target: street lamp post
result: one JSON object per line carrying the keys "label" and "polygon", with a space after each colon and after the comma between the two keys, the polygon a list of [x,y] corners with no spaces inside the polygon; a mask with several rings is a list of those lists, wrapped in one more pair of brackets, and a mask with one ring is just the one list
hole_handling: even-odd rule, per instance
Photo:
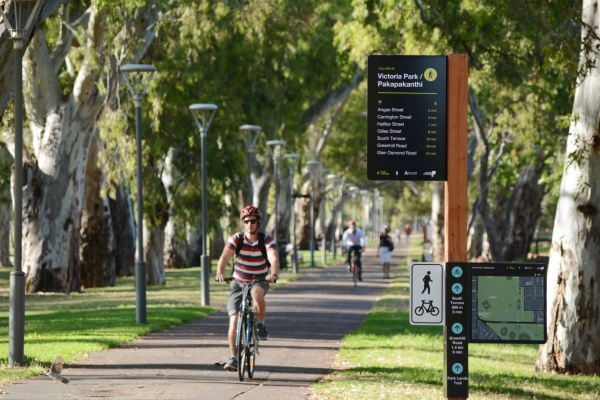
{"label": "street lamp post", "polygon": [[278,204],[279,182],[278,175],[279,161],[281,153],[281,149],[286,145],[286,142],[282,140],[271,140],[266,142],[268,146],[269,150],[274,161],[275,179],[275,203],[274,212],[275,216],[274,233],[273,238],[277,244],[278,230],[277,232],[278,224]]}
{"label": "street lamp post", "polygon": [[336,249],[335,236],[337,224],[337,216],[336,197],[335,190],[340,181],[337,175],[333,174],[327,175],[327,179],[331,181],[332,185],[332,204],[331,208],[332,218],[332,227],[330,241],[330,250],[332,254],[334,261],[336,257]]}
{"label": "street lamp post", "polygon": [[[14,28],[0,6],[0,13],[10,34],[10,38],[13,42],[14,60],[14,161],[15,168],[14,177],[14,236],[13,241],[14,255],[13,260],[14,268],[10,275],[9,314],[9,352],[8,367],[16,367],[24,365],[24,337],[25,315],[25,274],[22,269],[22,224],[23,172],[23,108],[22,59],[25,46],[34,16],[36,15],[40,5],[40,0],[36,1],[31,8],[32,0],[14,0]],[[22,27],[22,19],[27,18],[27,11],[31,12],[26,24]],[[24,12],[22,3],[30,3]]]}
{"label": "street lamp post", "polygon": [[311,259],[311,267],[315,267],[314,256],[315,245],[314,222],[314,203],[315,179],[315,175],[321,163],[315,160],[307,161],[307,167],[311,176],[311,190],[310,209],[311,239],[310,243]]}
{"label": "street lamp post", "polygon": [[200,132],[201,138],[201,154],[202,176],[201,182],[202,186],[202,232],[201,247],[202,251],[201,262],[201,303],[204,307],[210,305],[209,285],[210,269],[210,259],[207,253],[207,237],[208,233],[207,222],[207,200],[206,177],[206,140],[209,128],[218,107],[214,104],[193,104],[188,107],[192,115]]}
{"label": "street lamp post", "polygon": [[294,193],[294,178],[295,170],[300,158],[299,154],[292,153],[284,155],[284,158],[288,160],[288,166],[290,174],[291,196],[292,217],[293,245],[292,270],[294,274],[298,273],[297,245],[296,230],[295,198]]}
{"label": "street lamp post", "polygon": [[370,232],[372,237],[372,231],[373,230],[368,227],[369,223],[369,217],[368,213],[369,207],[369,192],[366,190],[361,190],[360,192],[362,199],[362,212],[363,222],[362,220],[363,229],[368,237]]}
{"label": "street lamp post", "polygon": [[134,100],[136,120],[137,177],[137,206],[138,210],[137,233],[137,260],[135,268],[136,282],[136,323],[141,324],[146,324],[147,320],[146,313],[146,264],[144,260],[143,249],[143,199],[142,176],[142,111],[141,113],[142,102],[146,93],[153,74],[157,69],[151,65],[137,64],[128,64],[120,67],[120,70],[124,75],[127,86]]}
{"label": "street lamp post", "polygon": [[[336,238],[336,243],[339,236],[345,231],[344,224],[345,219],[344,218],[345,207],[344,190],[346,183],[346,177],[342,175],[339,182],[339,194],[340,198],[339,215],[340,213],[338,225],[339,228],[338,235]],[[341,243],[341,248],[343,248],[343,243]],[[337,245],[336,248],[337,250]]]}
{"label": "street lamp post", "polygon": [[332,170],[329,168],[322,168],[319,170],[320,174],[321,190],[322,198],[320,204],[320,213],[322,236],[321,242],[322,256],[322,264],[326,265],[326,229],[326,198],[324,178],[325,174]]}
{"label": "street lamp post", "polygon": [[357,186],[350,186],[348,189],[350,192],[353,199],[353,205],[352,218],[355,222],[356,220],[356,199],[358,190],[359,190]]}
{"label": "street lamp post", "polygon": [[247,205],[253,205],[253,188],[251,176],[252,172],[253,164],[253,155],[255,151],[255,147],[258,137],[262,131],[262,127],[255,125],[243,125],[239,127],[242,134],[243,139],[245,144],[247,148],[248,156],[248,192]]}

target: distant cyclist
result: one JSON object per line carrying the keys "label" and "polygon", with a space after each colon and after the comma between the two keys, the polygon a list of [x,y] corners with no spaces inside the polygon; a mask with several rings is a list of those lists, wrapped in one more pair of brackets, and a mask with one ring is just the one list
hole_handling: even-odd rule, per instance
{"label": "distant cyclist", "polygon": [[356,253],[358,266],[358,279],[362,282],[362,273],[361,252],[366,249],[366,238],[364,232],[360,229],[356,228],[356,224],[354,220],[350,220],[348,223],[349,228],[343,233],[342,242],[345,247],[347,254],[348,269],[350,270],[352,263],[351,264],[352,256],[352,252]]}
{"label": "distant cyclist", "polygon": [[[265,279],[272,282],[277,280],[279,269],[279,263],[277,245],[270,236],[258,231],[262,216],[261,210],[253,206],[247,206],[239,213],[245,227],[245,233],[239,233],[229,237],[218,263],[216,280],[221,282],[225,280],[224,274],[227,266],[233,255],[237,255],[233,277],[244,282],[250,282],[254,279]],[[231,291],[227,304],[228,313],[230,318],[228,336],[231,355],[224,368],[230,371],[237,371],[237,350],[235,345],[238,314],[242,298],[242,288],[233,280],[230,287]],[[257,320],[257,327],[259,340],[267,340],[269,336],[264,320],[266,307],[265,295],[269,287],[267,283],[260,282],[253,285],[251,289],[251,293]],[[271,267],[271,274],[269,274],[269,263]]]}

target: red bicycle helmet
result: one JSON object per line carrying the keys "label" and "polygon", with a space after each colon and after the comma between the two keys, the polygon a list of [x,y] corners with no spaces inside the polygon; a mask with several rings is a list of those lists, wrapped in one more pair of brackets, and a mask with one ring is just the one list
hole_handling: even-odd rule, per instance
{"label": "red bicycle helmet", "polygon": [[240,219],[243,219],[248,216],[255,216],[259,219],[261,219],[262,215],[261,211],[257,208],[251,205],[249,205],[240,211]]}

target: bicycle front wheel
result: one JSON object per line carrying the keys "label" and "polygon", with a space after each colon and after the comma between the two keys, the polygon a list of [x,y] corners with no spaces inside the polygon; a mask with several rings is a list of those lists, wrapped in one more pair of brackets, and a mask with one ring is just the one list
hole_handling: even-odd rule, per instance
{"label": "bicycle front wheel", "polygon": [[248,327],[250,331],[249,335],[250,339],[247,349],[247,369],[249,378],[253,378],[254,371],[255,367],[255,358],[258,350],[257,345],[258,347],[257,333],[256,324],[253,318]]}
{"label": "bicycle front wheel", "polygon": [[246,321],[245,316],[240,310],[238,317],[238,321],[236,339],[237,354],[238,374],[239,381],[243,381],[246,367],[246,348],[247,350],[246,341]]}

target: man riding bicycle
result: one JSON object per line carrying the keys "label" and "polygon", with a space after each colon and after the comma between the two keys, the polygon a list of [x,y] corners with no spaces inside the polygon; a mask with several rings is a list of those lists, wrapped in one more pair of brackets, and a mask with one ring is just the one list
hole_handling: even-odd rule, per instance
{"label": "man riding bicycle", "polygon": [[357,258],[358,268],[358,277],[359,281],[362,281],[362,273],[361,252],[365,250],[366,246],[366,240],[364,232],[360,229],[356,228],[356,224],[354,220],[350,220],[348,223],[349,228],[343,233],[342,242],[345,247],[347,254],[348,269],[352,268],[351,258],[352,260],[352,252],[354,252]]}
{"label": "man riding bicycle", "polygon": [[[237,281],[250,282],[256,279],[265,279],[271,282],[276,282],[279,269],[279,263],[277,245],[271,237],[263,233],[258,232],[258,227],[261,223],[262,213],[258,208],[250,205],[241,210],[240,217],[244,223],[245,234],[236,234],[230,237],[227,242],[218,263],[217,272],[215,279],[222,283],[225,279],[224,274],[227,266],[233,255],[237,255],[233,276]],[[232,281],[230,296],[227,303],[228,314],[230,318],[229,323],[228,338],[231,356],[223,368],[230,371],[237,371],[237,350],[235,345],[238,314],[242,298],[242,289],[236,281]],[[252,285],[251,292],[255,311],[257,318],[257,327],[259,340],[267,340],[269,337],[265,322],[265,295],[269,287],[267,283],[259,282]],[[272,268],[269,276],[269,264]]]}

